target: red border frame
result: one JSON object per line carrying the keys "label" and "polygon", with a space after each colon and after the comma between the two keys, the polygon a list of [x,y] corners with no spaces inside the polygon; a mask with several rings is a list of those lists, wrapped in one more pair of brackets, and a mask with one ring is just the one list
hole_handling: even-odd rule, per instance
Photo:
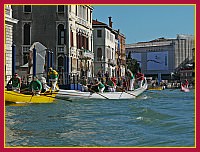
{"label": "red border frame", "polygon": [[[65,151],[72,152],[95,151],[99,151],[103,152],[112,151],[121,152],[122,150],[138,152],[144,151],[165,152],[169,151],[184,152],[195,152],[200,151],[199,146],[200,146],[199,137],[198,139],[199,132],[198,128],[200,116],[200,112],[199,112],[197,104],[198,104],[197,100],[199,96],[198,94],[199,86],[196,85],[196,138],[196,148],[4,148],[4,135],[3,137],[4,131],[4,85],[1,85],[0,88],[1,95],[0,98],[1,103],[0,101],[1,106],[0,107],[1,125],[0,131],[1,129],[1,142],[0,151],[11,152],[23,152],[32,151],[37,152],[41,151],[50,152],[58,151],[60,152]],[[72,1],[60,0],[56,1],[50,0],[43,0],[42,3],[41,2],[40,0],[35,0],[34,2],[30,0],[16,0],[14,1],[4,0],[0,2],[0,11],[1,25],[4,25],[4,4],[39,4],[67,4],[65,3],[72,4],[196,4],[196,49],[195,47],[196,52],[197,52],[197,48],[200,48],[198,42],[197,44],[198,36],[198,29],[197,29],[199,21],[198,17],[200,16],[198,12],[200,2],[196,0],[166,0],[162,1],[156,0],[151,0],[151,3],[147,0],[134,0],[134,2],[131,0],[115,1],[113,0],[108,2],[107,0],[83,0],[85,1],[77,0]],[[0,52],[0,56],[4,57],[4,38],[3,34],[2,34],[2,38],[0,40],[1,51]],[[197,69],[199,65],[197,61],[199,55],[196,53],[196,78],[198,78],[199,73]],[[4,69],[4,60],[1,60],[0,69]],[[1,33],[4,33],[4,26],[1,26],[0,30],[0,34]],[[1,81],[0,79],[1,84],[4,84],[4,77],[2,77]],[[196,80],[196,84],[198,83],[198,80]]]}

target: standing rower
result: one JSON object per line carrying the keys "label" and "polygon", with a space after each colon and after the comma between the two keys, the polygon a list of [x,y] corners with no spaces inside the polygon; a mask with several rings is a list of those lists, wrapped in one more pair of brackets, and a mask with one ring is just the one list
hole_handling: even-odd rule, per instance
{"label": "standing rower", "polygon": [[50,79],[52,87],[52,91],[57,91],[60,89],[57,87],[58,75],[58,74],[56,70],[54,70],[50,67],[49,69],[48,76]]}

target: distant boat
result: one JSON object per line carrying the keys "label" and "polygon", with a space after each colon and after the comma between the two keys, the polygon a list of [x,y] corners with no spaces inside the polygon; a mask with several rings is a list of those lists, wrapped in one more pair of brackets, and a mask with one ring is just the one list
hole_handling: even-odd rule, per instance
{"label": "distant boat", "polygon": [[190,92],[189,88],[187,88],[183,85],[181,85],[181,89],[180,90],[184,92]]}
{"label": "distant boat", "polygon": [[165,88],[165,86],[157,86],[153,87],[149,87],[148,90],[164,90]]}

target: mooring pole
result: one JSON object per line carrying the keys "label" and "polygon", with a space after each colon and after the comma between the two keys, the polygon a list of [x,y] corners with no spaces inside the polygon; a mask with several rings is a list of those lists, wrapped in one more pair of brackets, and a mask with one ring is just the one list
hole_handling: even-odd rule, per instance
{"label": "mooring pole", "polygon": [[36,50],[34,45],[33,52],[33,77],[36,76]]}
{"label": "mooring pole", "polygon": [[13,78],[15,73],[16,67],[15,65],[16,61],[16,46],[13,41],[12,46],[12,76]]}

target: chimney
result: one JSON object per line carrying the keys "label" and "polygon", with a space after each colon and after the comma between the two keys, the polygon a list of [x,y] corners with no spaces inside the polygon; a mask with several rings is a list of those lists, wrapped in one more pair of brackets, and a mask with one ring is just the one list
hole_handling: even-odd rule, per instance
{"label": "chimney", "polygon": [[118,35],[120,33],[120,29],[118,29],[117,33],[118,31]]}
{"label": "chimney", "polygon": [[112,17],[111,16],[107,18],[109,18],[109,25],[112,29],[112,22],[113,24],[112,19]]}

